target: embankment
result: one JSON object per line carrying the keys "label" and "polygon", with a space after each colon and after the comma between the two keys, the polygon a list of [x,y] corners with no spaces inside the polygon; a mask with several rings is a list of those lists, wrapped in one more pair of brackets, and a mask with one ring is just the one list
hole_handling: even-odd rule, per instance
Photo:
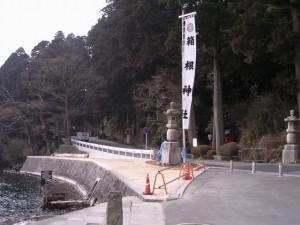
{"label": "embankment", "polygon": [[23,172],[35,174],[39,174],[45,170],[52,170],[54,176],[59,178],[63,178],[66,180],[70,180],[77,184],[78,189],[83,188],[88,192],[92,187],[95,181],[98,177],[101,178],[100,183],[93,197],[97,198],[99,202],[106,202],[108,195],[110,191],[120,191],[124,197],[127,196],[135,196],[140,197],[140,195],[133,190],[120,180],[113,174],[109,171],[94,162],[86,160],[73,159],[69,159],[53,157],[42,157],[28,156],[21,170]]}

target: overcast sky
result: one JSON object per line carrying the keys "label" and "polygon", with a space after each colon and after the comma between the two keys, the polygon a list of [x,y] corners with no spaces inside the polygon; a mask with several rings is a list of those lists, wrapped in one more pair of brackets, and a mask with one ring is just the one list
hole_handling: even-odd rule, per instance
{"label": "overcast sky", "polygon": [[101,15],[99,11],[106,5],[106,0],[0,0],[0,28],[1,32],[0,39],[0,66],[2,66],[9,56],[21,46],[25,49],[26,53],[30,55],[31,51],[37,44],[43,40],[49,41],[53,40],[57,31],[63,31],[66,36],[71,33],[77,36],[87,35],[88,31],[96,24]]}

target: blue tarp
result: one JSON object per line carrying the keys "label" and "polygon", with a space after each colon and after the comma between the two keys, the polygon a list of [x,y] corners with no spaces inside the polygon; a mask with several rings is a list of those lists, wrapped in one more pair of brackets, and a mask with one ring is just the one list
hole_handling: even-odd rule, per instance
{"label": "blue tarp", "polygon": [[162,143],[159,150],[158,149],[157,157],[157,161],[160,162],[161,161],[162,153],[162,152],[164,148],[165,141],[163,142]]}

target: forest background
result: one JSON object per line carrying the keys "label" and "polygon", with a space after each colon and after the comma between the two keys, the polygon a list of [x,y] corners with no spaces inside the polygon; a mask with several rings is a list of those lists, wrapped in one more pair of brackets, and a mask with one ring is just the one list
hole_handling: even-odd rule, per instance
{"label": "forest background", "polygon": [[157,148],[166,137],[166,118],[164,114],[173,100],[181,110],[181,19],[177,18],[183,13],[196,12],[197,46],[197,61],[193,99],[193,105],[195,118],[192,128],[196,132],[199,144],[208,144],[207,135],[213,132],[214,102],[216,74],[219,75],[220,84],[219,91],[222,101],[217,107],[221,109],[224,126],[223,130],[230,130],[234,136],[234,141],[242,147],[262,147],[277,151],[283,148],[286,132],[284,119],[288,116],[291,109],[298,111],[297,94],[299,90],[296,77],[295,60],[299,54],[299,30],[295,29],[295,12],[299,13],[299,1],[265,0],[193,0],[189,1],[177,0],[137,0],[133,1],[121,0],[109,0],[107,5],[102,11],[102,16],[86,36],[76,36],[58,31],[50,42],[43,40],[34,47],[29,55],[21,47],[9,57],[0,69],[0,165],[10,165],[23,161],[27,155],[50,155],[58,148],[63,137],[70,143],[71,137],[79,131],[87,131],[93,136],[101,135],[102,130],[108,139],[124,143],[126,135],[130,134],[132,144],[141,147],[144,143],[143,127],[149,127],[148,141],[150,147]]}

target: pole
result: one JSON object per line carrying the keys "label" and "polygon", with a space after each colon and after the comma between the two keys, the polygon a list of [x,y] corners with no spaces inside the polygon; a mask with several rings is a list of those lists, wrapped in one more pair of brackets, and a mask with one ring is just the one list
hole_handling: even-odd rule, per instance
{"label": "pole", "polygon": [[252,161],[252,173],[253,175],[256,171],[256,162],[254,161]]}
{"label": "pole", "polygon": [[279,167],[279,177],[282,177],[283,175],[283,167],[282,169],[283,166],[280,162]]}
{"label": "pole", "polygon": [[186,146],[185,133],[185,129],[183,129],[183,148],[187,147]]}
{"label": "pole", "polygon": [[[185,133],[185,129],[183,129],[183,148],[186,148],[186,144]],[[184,22],[183,18],[184,12],[183,8],[182,11],[182,16],[178,17],[182,19],[182,27],[183,29]],[[183,55],[184,53],[184,48],[182,44],[182,46],[182,61],[184,57]],[[183,32],[182,35],[182,42],[183,44],[184,39],[185,41],[184,35],[185,35],[183,31],[181,32]]]}
{"label": "pole", "polygon": [[147,149],[147,132],[146,134],[146,151]]}
{"label": "pole", "polygon": [[181,18],[184,16],[188,16],[197,14],[196,13],[196,12],[189,13],[184,15],[184,10],[182,10],[182,15],[178,17]]}

